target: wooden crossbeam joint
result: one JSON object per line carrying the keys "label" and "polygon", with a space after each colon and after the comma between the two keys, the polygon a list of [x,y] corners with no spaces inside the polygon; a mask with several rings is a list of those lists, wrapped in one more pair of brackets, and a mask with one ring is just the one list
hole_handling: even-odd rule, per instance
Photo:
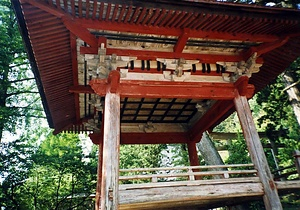
{"label": "wooden crossbeam joint", "polygon": [[235,87],[238,91],[241,96],[243,96],[247,95],[248,89],[248,84],[249,78],[246,76],[241,76],[234,84]]}
{"label": "wooden crossbeam joint", "polygon": [[110,83],[109,88],[111,93],[117,93],[120,82],[120,72],[116,70],[112,70],[109,75],[107,80],[108,82],[109,85]]}

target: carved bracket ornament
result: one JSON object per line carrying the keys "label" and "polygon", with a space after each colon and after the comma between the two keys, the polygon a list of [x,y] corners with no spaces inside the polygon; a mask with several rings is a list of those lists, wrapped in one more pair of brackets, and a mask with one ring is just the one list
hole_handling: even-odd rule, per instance
{"label": "carved bracket ornament", "polygon": [[255,53],[245,62],[246,61],[234,62],[217,62],[217,64],[222,65],[225,69],[226,71],[227,72],[222,74],[223,80],[227,82],[235,82],[242,76],[246,76],[250,78],[252,75],[252,73],[256,73],[259,72],[259,68],[263,65],[261,64],[257,64],[256,62],[257,56],[258,58],[257,53]]}
{"label": "carved bracket ornament", "polygon": [[115,54],[110,55],[106,55],[106,48],[104,47],[104,43],[101,43],[101,44],[98,50],[98,55],[90,57],[91,56],[87,56],[88,73],[94,79],[106,79],[112,70],[116,70],[118,67],[122,67],[127,66],[127,64],[131,61],[136,60],[136,57],[118,56]]}

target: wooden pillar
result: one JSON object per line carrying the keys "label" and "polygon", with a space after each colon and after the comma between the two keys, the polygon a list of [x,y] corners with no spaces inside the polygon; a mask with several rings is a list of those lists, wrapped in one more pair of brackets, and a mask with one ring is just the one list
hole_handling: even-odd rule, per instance
{"label": "wooden pillar", "polygon": [[[195,142],[190,142],[188,143],[187,144],[188,148],[188,152],[190,164],[190,166],[199,166],[199,159],[197,151],[197,147]],[[196,181],[197,180],[199,180],[202,178],[199,176],[195,176]],[[200,172],[200,170],[198,169],[194,169],[191,171],[196,172]]]}
{"label": "wooden pillar", "polygon": [[264,194],[263,198],[265,206],[267,210],[282,210],[282,207],[274,181],[265,155],[263,149],[262,145],[260,141],[259,136],[254,123],[248,102],[246,97],[240,95],[238,91],[236,91],[236,97],[234,98],[234,102],[237,113],[242,127],[243,132],[252,161],[254,165],[258,172],[259,177],[264,189]]}
{"label": "wooden pillar", "polygon": [[102,174],[102,162],[103,156],[102,158],[103,152],[103,144],[101,143],[99,144],[98,153],[98,157],[97,180],[96,192],[95,199],[95,210],[100,210],[100,204],[101,190]]}
{"label": "wooden pillar", "polygon": [[119,201],[118,202],[119,180],[119,160],[120,138],[120,97],[118,93],[112,93],[108,91],[105,97],[104,125],[103,136],[103,154],[102,167],[101,200],[101,210],[117,210]]}
{"label": "wooden pillar", "polygon": [[187,144],[188,148],[189,159],[191,167],[192,166],[199,166],[199,160],[197,152],[196,144],[195,142],[191,142]]}

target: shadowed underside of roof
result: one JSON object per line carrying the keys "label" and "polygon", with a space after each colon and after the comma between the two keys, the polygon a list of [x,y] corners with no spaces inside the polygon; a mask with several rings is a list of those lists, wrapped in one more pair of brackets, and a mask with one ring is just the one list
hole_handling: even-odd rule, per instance
{"label": "shadowed underside of roof", "polygon": [[[39,81],[39,86],[50,127],[54,127],[57,132],[65,130],[80,131],[88,130],[86,126],[82,125],[83,121],[93,117],[95,109],[88,102],[93,98],[93,94],[75,94],[70,92],[70,87],[79,85],[88,86],[88,81],[92,78],[83,71],[88,71],[87,60],[81,53],[85,50],[92,51],[98,47],[96,39],[104,37],[108,42],[107,51],[121,55],[127,53],[129,57],[137,54],[142,66],[144,60],[154,61],[158,58],[184,58],[188,60],[198,60],[203,64],[207,63],[206,70],[201,67],[191,70],[191,74],[213,75],[220,76],[222,72],[207,71],[219,61],[236,61],[248,59],[254,52],[260,52],[259,60],[262,64],[258,73],[253,73],[248,83],[255,85],[255,92],[259,91],[283,71],[294,60],[300,55],[300,15],[298,11],[282,9],[256,7],[249,5],[236,5],[212,2],[168,1],[73,1],[61,0],[55,1],[49,0],[41,1],[25,0],[21,1],[13,0],[14,7],[27,45],[28,52],[32,54],[30,58]],[[180,102],[175,99],[170,99],[165,102],[161,99],[154,99],[150,102],[145,99],[132,100],[124,97],[121,104],[125,107],[121,113],[122,123],[144,123],[148,121],[160,123],[186,123],[193,118],[197,111],[195,105],[204,101],[195,101],[191,98]],[[212,128],[233,110],[230,109],[211,125]],[[136,65],[131,72],[142,72],[143,68]],[[153,72],[152,64],[149,64],[149,72]],[[154,73],[163,73],[163,69],[158,72],[158,66]]]}

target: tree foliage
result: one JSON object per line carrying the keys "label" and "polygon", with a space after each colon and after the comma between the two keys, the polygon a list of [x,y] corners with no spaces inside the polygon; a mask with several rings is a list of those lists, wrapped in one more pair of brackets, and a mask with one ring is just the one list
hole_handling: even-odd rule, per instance
{"label": "tree foliage", "polygon": [[49,133],[44,141],[39,145],[34,146],[34,142],[25,138],[6,144],[2,143],[1,154],[2,169],[1,177],[3,180],[1,186],[1,205],[7,209],[27,209],[25,210],[36,209],[62,210],[69,209],[90,209],[94,206],[91,196],[94,192],[96,187],[97,159],[95,149],[88,153],[88,156],[84,155],[81,142],[77,135],[71,134],[61,134],[54,136]]}
{"label": "tree foliage", "polygon": [[[299,142],[300,132],[299,125],[294,114],[291,104],[285,91],[284,92],[285,85],[282,81],[282,76],[279,76],[274,82],[268,85],[265,89],[258,93],[257,102],[261,107],[264,113],[259,119],[259,125],[265,128],[268,138],[276,144],[282,144],[286,145],[282,148],[279,148],[276,155],[277,155],[281,165],[286,166],[293,164],[293,151],[300,148],[300,140]],[[299,60],[292,64],[292,66],[286,71],[296,70],[294,72],[296,77],[295,79],[299,80],[300,78],[299,64],[300,64]]]}
{"label": "tree foliage", "polygon": [[14,133],[16,129],[30,124],[28,122],[32,117],[39,118],[43,116],[40,100],[33,75],[29,66],[26,54],[18,28],[18,24],[11,5],[10,1],[6,0],[0,0],[0,143],[3,136],[3,132],[6,131]]}

